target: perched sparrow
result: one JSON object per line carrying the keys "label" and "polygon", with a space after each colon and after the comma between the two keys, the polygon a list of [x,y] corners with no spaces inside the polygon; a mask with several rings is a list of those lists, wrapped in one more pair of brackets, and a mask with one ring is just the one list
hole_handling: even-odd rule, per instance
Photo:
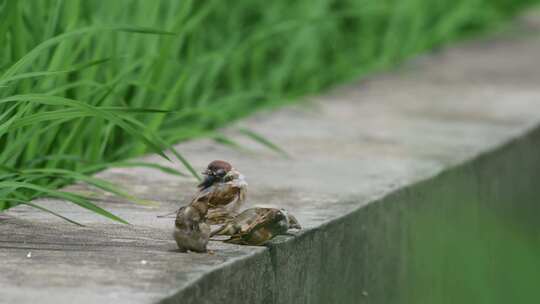
{"label": "perched sparrow", "polygon": [[[209,224],[216,224],[232,218],[236,213],[241,204],[245,200],[247,183],[245,182],[244,177],[227,162],[217,160],[210,163],[204,173],[205,179],[198,185],[199,191],[189,205],[180,208],[176,213],[175,230],[173,235],[181,252],[185,252],[188,250],[199,252],[206,252],[206,247],[209,241],[210,229]],[[165,217],[172,214],[168,214],[158,217]]]}
{"label": "perched sparrow", "polygon": [[208,203],[208,209],[207,219],[209,224],[220,224],[234,216],[246,198],[247,184],[243,175],[232,167],[227,161],[215,160],[209,164],[207,168],[202,174],[206,176],[203,181],[198,185],[200,191],[193,201],[199,201]]}
{"label": "perched sparrow", "polygon": [[[219,160],[215,160],[210,163],[205,171],[201,173],[205,176],[203,181],[198,185],[199,191],[193,199],[191,203],[198,202],[205,202],[208,207],[208,213],[206,216],[208,224],[220,224],[236,215],[238,210],[246,198],[247,184],[243,175],[237,171],[227,162]],[[174,214],[175,212],[158,216],[159,217],[167,217]]]}
{"label": "perched sparrow", "polygon": [[302,229],[295,217],[291,215],[284,209],[266,208],[250,208],[241,213],[210,234],[211,237],[215,235],[227,235],[231,238],[225,241],[228,243],[250,245],[261,245],[277,235],[287,234],[288,229]]}
{"label": "perched sparrow", "polygon": [[206,247],[209,241],[210,227],[206,222],[206,215],[208,208],[207,204],[204,202],[192,202],[191,204],[183,207],[178,210],[175,222],[175,228],[173,236],[181,252],[185,252],[189,250],[197,252],[205,252],[207,251]]}

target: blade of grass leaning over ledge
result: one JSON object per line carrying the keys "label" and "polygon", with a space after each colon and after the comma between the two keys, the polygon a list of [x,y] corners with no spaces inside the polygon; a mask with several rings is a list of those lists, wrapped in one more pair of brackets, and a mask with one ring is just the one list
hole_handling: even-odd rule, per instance
{"label": "blade of grass leaning over ledge", "polygon": [[246,153],[253,153],[253,151],[251,151],[242,145],[238,143],[232,139],[219,132],[214,132],[214,134],[210,135],[213,140],[218,143],[224,145],[241,152]]}
{"label": "blade of grass leaning over ledge", "polygon": [[157,170],[168,174],[175,175],[183,177],[187,177],[188,175],[178,170],[168,167],[152,163],[137,161],[118,161],[120,162],[116,162],[100,165],[102,169],[103,168],[128,167],[145,167]]}
{"label": "blade of grass leaning over ledge", "polygon": [[51,197],[53,197],[67,200],[91,211],[108,218],[121,223],[128,224],[128,222],[94,204],[85,198],[79,195],[72,193],[65,192],[49,189],[44,187],[29,183],[21,182],[0,182],[0,188],[7,188],[18,189],[20,188],[33,190]]}
{"label": "blade of grass leaning over ledge", "polygon": [[49,213],[66,221],[79,226],[84,227],[84,225],[80,223],[63,216],[53,211],[34,203],[15,199],[4,199],[4,201],[12,203],[15,205],[21,204],[22,205],[27,205],[45,212]]}
{"label": "blade of grass leaning over ledge", "polygon": [[[176,169],[128,160],[144,153],[154,152],[166,157],[171,154],[193,175],[199,178],[197,172],[172,144],[205,135],[232,148],[241,149],[235,141],[215,132],[218,128],[264,107],[274,107],[363,76],[371,72],[392,67],[414,55],[495,28],[524,8],[540,1],[536,0],[468,0],[440,1],[434,4],[432,0],[355,0],[241,1],[142,1],[120,0],[104,2],[79,0],[63,1],[0,1],[0,111],[0,182],[16,182],[54,190],[102,169],[117,166],[143,166],[179,176],[185,174]],[[13,187],[2,184],[0,188],[0,210],[48,193],[21,187]],[[241,130],[242,134],[276,152],[286,156],[284,149],[253,131]],[[93,181],[109,190],[111,185]]]}
{"label": "blade of grass leaning over ledge", "polygon": [[91,116],[99,117],[110,121],[114,124],[122,128],[132,136],[143,142],[151,148],[158,154],[164,158],[170,160],[163,152],[164,147],[162,143],[153,140],[143,135],[141,130],[137,130],[111,112],[102,110],[98,107],[94,107],[85,103],[75,100],[66,98],[47,95],[33,94],[26,95],[18,95],[0,99],[0,104],[12,102],[35,102],[47,105],[72,107],[81,110]]}
{"label": "blade of grass leaning over ledge", "polygon": [[69,170],[46,168],[41,169],[31,169],[19,171],[21,175],[29,175],[36,174],[45,175],[48,177],[53,176],[57,176],[61,178],[71,180],[84,182],[88,184],[96,187],[106,192],[114,194],[118,196],[143,205],[153,205],[145,200],[140,199],[122,189],[118,186],[104,180],[86,175],[81,173],[75,172]]}
{"label": "blade of grass leaning over ledge", "polygon": [[290,157],[290,155],[284,150],[280,147],[263,136],[250,130],[246,128],[238,128],[238,131],[243,134],[247,136],[253,140],[270,149],[286,157]]}

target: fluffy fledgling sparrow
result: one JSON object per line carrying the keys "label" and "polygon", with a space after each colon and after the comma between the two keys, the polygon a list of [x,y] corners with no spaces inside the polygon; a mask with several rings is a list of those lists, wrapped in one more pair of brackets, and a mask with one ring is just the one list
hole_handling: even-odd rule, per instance
{"label": "fluffy fledgling sparrow", "polygon": [[198,185],[199,192],[193,201],[197,201],[206,202],[208,206],[207,222],[210,224],[218,224],[222,223],[236,215],[239,208],[245,202],[247,190],[247,183],[244,176],[238,171],[232,167],[230,163],[220,160],[216,160],[211,162],[203,173],[205,176],[204,180]]}
{"label": "fluffy fledgling sparrow", "polygon": [[175,228],[173,236],[181,252],[187,252],[188,250],[196,252],[206,252],[211,228],[206,222],[206,216],[208,209],[206,202],[193,202],[190,204],[180,208],[177,212],[175,223]]}
{"label": "fluffy fledgling sparrow", "polygon": [[210,236],[221,235],[226,235],[231,237],[225,242],[229,243],[247,245],[261,245],[276,236],[286,234],[289,229],[302,229],[296,218],[283,209],[269,208],[250,208],[239,214],[219,228],[211,233]]}

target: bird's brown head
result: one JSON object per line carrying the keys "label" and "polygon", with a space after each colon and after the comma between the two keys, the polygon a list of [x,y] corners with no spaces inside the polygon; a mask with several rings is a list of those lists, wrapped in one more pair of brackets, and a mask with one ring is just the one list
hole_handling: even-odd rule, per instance
{"label": "bird's brown head", "polygon": [[214,160],[208,165],[206,170],[202,174],[206,176],[203,181],[198,185],[199,188],[204,189],[211,186],[214,182],[222,180],[228,172],[232,170],[231,164],[225,161],[221,160]]}

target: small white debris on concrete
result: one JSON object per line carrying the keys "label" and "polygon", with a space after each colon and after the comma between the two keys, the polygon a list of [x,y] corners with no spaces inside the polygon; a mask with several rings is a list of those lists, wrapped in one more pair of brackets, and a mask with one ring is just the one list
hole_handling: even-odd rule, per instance
{"label": "small white debris on concrete", "polygon": [[32,256],[32,252],[28,252],[26,256],[27,258],[31,258]]}
{"label": "small white debris on concrete", "polygon": [[140,262],[142,265],[146,265],[148,262],[146,260],[142,260]]}

